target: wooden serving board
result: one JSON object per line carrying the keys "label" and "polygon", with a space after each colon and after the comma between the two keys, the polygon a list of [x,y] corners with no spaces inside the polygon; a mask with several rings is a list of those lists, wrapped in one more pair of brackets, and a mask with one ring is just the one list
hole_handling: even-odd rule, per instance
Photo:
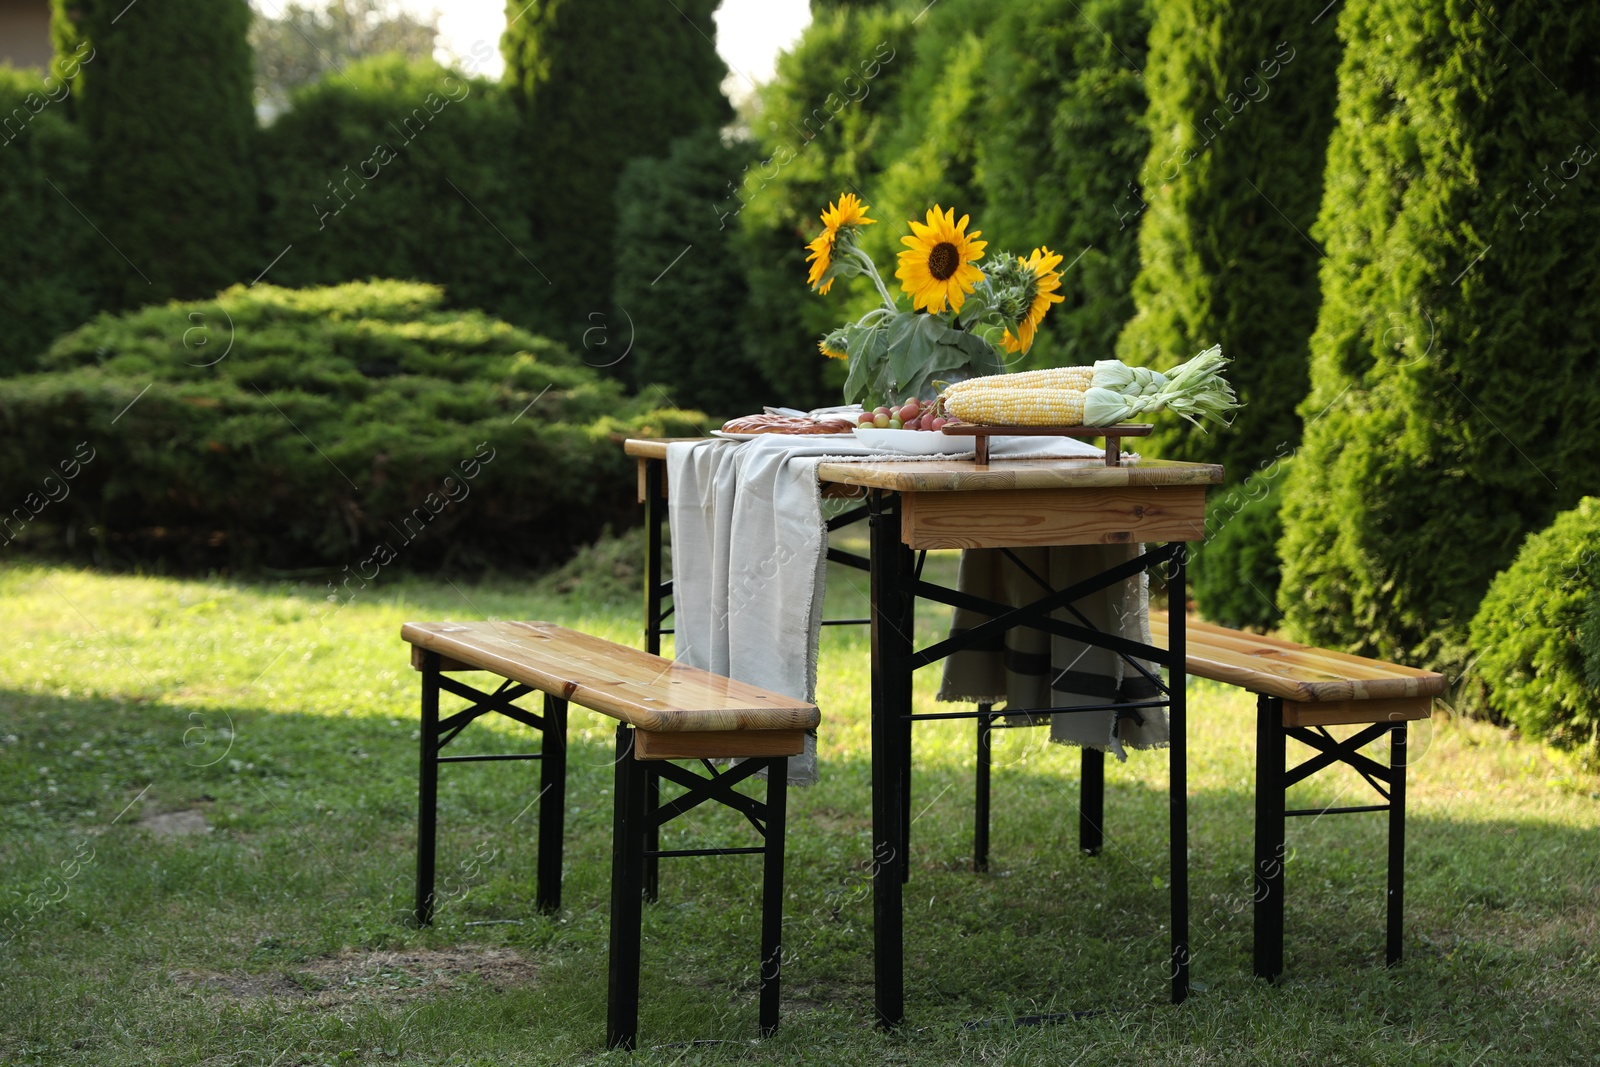
{"label": "wooden serving board", "polygon": [[941,432],[953,436],[969,436],[975,438],[977,464],[988,465],[989,439],[994,436],[1052,436],[1082,438],[1104,438],[1106,442],[1105,465],[1117,467],[1120,463],[1122,437],[1147,437],[1153,429],[1152,424],[1123,424],[1107,427],[1067,426],[1003,426],[958,423],[945,425]]}

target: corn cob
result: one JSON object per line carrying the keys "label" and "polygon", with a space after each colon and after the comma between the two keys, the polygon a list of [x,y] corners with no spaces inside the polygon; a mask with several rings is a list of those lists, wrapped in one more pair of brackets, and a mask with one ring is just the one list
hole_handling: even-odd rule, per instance
{"label": "corn cob", "polygon": [[1093,384],[1094,367],[1074,366],[1014,373],[982,376],[955,383],[946,389],[946,395],[956,395],[970,388],[987,388],[993,383],[1001,383],[1008,388],[1055,387],[1085,391]]}
{"label": "corn cob", "polygon": [[1209,418],[1226,423],[1228,413],[1238,406],[1234,393],[1220,373],[1227,361],[1216,346],[1165,374],[1141,367],[1130,367],[1115,360],[1098,361],[1093,367],[1069,367],[973,378],[948,386],[940,396],[946,412],[966,422],[983,425],[1042,426],[1113,425],[1137,415],[1166,407],[1199,426],[1199,418]]}
{"label": "corn cob", "polygon": [[[965,422],[982,425],[1038,426],[1067,426],[1083,424],[1084,390],[1045,385],[1014,387],[1007,381],[996,380],[991,383],[980,385],[964,383],[968,387],[958,392],[952,387],[943,397],[945,410]],[[1015,376],[996,376],[997,379],[1008,379]]]}

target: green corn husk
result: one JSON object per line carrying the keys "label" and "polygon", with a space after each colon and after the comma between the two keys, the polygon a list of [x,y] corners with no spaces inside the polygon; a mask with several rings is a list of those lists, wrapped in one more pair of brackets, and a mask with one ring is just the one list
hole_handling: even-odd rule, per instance
{"label": "green corn husk", "polygon": [[1096,361],[1092,385],[1085,395],[1084,424],[1092,426],[1106,426],[1124,422],[1138,415],[1167,407],[1205,431],[1200,419],[1211,419],[1227,425],[1231,421],[1227,416],[1240,405],[1231,387],[1220,373],[1228,361],[1221,353],[1220,346],[1214,346],[1165,374],[1143,367],[1131,367],[1116,360]]}

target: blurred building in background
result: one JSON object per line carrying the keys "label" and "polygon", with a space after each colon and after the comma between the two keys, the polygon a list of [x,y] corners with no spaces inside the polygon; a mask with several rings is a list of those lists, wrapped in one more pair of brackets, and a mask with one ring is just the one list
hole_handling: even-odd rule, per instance
{"label": "blurred building in background", "polygon": [[0,65],[45,70],[54,54],[49,32],[50,10],[48,0],[0,0]]}

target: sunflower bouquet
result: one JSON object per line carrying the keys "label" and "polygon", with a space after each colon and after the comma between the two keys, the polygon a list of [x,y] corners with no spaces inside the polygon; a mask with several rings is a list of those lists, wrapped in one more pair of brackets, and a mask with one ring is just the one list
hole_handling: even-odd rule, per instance
{"label": "sunflower bouquet", "polygon": [[865,275],[872,280],[883,302],[856,321],[830,331],[818,344],[824,356],[848,360],[845,400],[871,406],[913,397],[932,400],[944,382],[1004,372],[1007,354],[1024,354],[1031,346],[1038,326],[1053,303],[1060,303],[1060,256],[1041,246],[1025,258],[1003,253],[993,258],[987,270],[979,267],[987,246],[979,230],[968,231],[969,217],[935,205],[922,222],[910,221],[911,235],[904,238],[895,275],[913,307],[905,310],[859,243],[860,230],[875,223],[858,197],[845,193],[820,216],[825,230],[808,244],[809,285],[818,294],[826,294],[838,278]]}

